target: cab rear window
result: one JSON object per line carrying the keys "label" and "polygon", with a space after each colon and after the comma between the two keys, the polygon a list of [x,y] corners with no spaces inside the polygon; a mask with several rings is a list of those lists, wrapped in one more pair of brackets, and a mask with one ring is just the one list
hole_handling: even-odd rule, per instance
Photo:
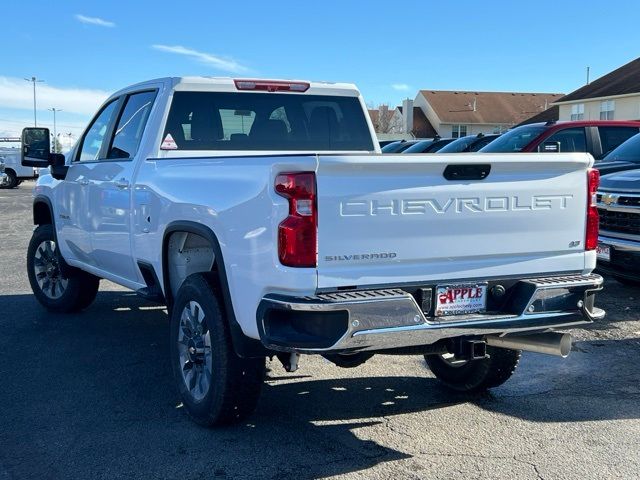
{"label": "cab rear window", "polygon": [[271,93],[175,92],[162,139],[171,138],[177,150],[229,150],[294,151],[374,151],[374,146],[359,98],[350,97]]}

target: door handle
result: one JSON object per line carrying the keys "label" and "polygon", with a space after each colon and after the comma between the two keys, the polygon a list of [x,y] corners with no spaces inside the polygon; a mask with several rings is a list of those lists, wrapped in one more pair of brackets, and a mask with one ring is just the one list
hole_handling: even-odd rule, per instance
{"label": "door handle", "polygon": [[125,189],[129,187],[129,183],[125,178],[121,178],[121,179],[115,182],[116,187],[120,189]]}
{"label": "door handle", "polygon": [[78,184],[82,186],[86,186],[90,183],[88,179],[80,179],[82,180],[78,180]]}
{"label": "door handle", "polygon": [[443,174],[444,178],[450,181],[461,180],[483,180],[489,175],[491,168],[491,164],[459,164],[457,165],[448,165],[445,169]]}

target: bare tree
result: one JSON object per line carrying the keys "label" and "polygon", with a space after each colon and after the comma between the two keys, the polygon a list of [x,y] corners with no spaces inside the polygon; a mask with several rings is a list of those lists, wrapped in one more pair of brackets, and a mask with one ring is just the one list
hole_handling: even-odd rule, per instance
{"label": "bare tree", "polygon": [[403,126],[402,117],[397,108],[389,109],[389,106],[385,104],[379,104],[376,109],[373,105],[368,105],[368,107],[371,112],[371,118],[376,132],[381,134],[396,133],[402,133]]}

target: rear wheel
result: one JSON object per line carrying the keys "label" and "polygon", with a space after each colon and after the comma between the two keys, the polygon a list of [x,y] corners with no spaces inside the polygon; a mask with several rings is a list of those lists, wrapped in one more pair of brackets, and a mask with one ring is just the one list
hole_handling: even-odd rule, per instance
{"label": "rear wheel", "polygon": [[487,358],[471,361],[457,360],[450,354],[425,355],[426,363],[434,375],[447,387],[455,391],[469,393],[480,392],[501,385],[511,377],[517,367],[521,354],[521,350],[511,350],[487,346]]}
{"label": "rear wheel", "polygon": [[265,358],[251,359],[238,357],[233,348],[229,328],[224,315],[223,305],[214,279],[211,275],[198,273],[188,277],[180,288],[173,305],[171,317],[171,360],[176,384],[187,412],[198,424],[212,426],[236,423],[247,417],[255,410],[265,375]]}
{"label": "rear wheel", "polygon": [[640,280],[636,280],[623,277],[617,276],[614,275],[615,280],[624,285],[634,287],[640,287]]}
{"label": "rear wheel", "polygon": [[73,267],[67,266],[60,254],[56,244],[52,225],[48,224],[38,226],[33,233],[28,249],[27,258],[27,266],[29,282],[36,298],[46,309],[53,312],[66,313],[82,310],[90,305],[95,298],[99,287],[99,278]]}

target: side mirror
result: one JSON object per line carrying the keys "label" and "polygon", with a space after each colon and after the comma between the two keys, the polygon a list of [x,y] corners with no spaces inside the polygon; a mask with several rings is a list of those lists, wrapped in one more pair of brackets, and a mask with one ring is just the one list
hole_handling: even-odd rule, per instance
{"label": "side mirror", "polygon": [[538,151],[544,153],[559,153],[561,150],[560,146],[560,142],[544,142],[543,144],[539,146]]}
{"label": "side mirror", "polygon": [[24,128],[22,132],[21,147],[21,164],[24,166],[39,167],[47,167],[50,163],[50,137],[48,128]]}

